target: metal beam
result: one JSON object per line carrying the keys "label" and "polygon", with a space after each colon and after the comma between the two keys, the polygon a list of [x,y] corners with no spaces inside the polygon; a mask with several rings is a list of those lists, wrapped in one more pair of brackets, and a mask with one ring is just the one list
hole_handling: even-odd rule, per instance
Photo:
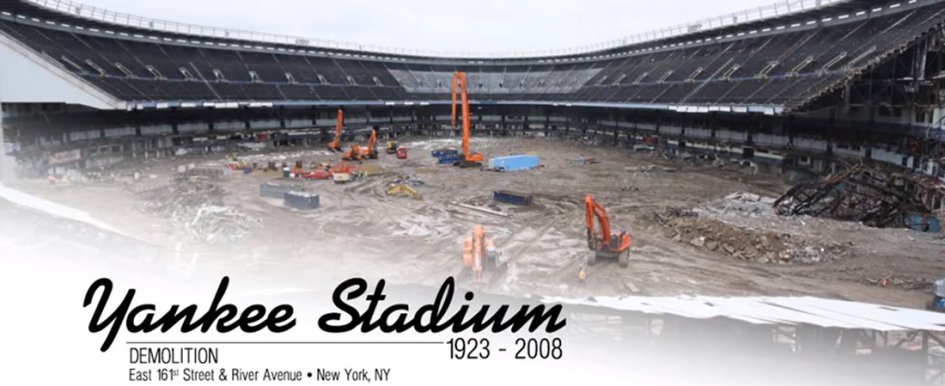
{"label": "metal beam", "polygon": [[7,182],[6,169],[7,168],[6,161],[6,150],[4,130],[3,122],[4,114],[3,104],[0,100],[0,185],[1,185]]}

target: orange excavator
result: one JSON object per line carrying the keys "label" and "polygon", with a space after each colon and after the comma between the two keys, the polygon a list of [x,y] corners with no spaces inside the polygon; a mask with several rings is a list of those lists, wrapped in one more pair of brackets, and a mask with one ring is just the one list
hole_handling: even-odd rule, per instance
{"label": "orange excavator", "polygon": [[462,125],[463,134],[462,141],[462,150],[461,159],[454,165],[462,167],[481,167],[484,156],[480,153],[472,153],[470,149],[470,131],[471,127],[470,109],[468,99],[467,77],[465,72],[455,71],[452,80],[452,127],[457,128],[457,88],[461,93]]}
{"label": "orange excavator", "polygon": [[337,112],[336,125],[335,135],[333,141],[328,144],[328,149],[334,152],[338,152],[342,151],[341,142],[342,138],[343,124],[343,112],[340,108]]}
{"label": "orange excavator", "polygon": [[[590,194],[587,194],[585,198],[587,237],[588,248],[594,251],[588,261],[589,264],[594,264],[599,258],[614,259],[618,261],[619,266],[625,268],[629,266],[629,251],[631,243],[631,237],[625,230],[618,233],[611,233],[610,223],[606,212],[602,206],[594,200]],[[595,216],[600,225],[600,234],[598,235],[595,230]]]}
{"label": "orange excavator", "polygon": [[368,140],[367,146],[361,150],[364,150],[365,157],[371,159],[378,159],[377,142],[377,130],[372,130]]}
{"label": "orange excavator", "polygon": [[376,130],[372,130],[366,147],[362,147],[359,145],[353,145],[350,150],[344,153],[343,160],[348,161],[361,161],[366,158],[369,159],[378,159],[377,144],[377,135]]}
{"label": "orange excavator", "polygon": [[483,271],[488,270],[493,270],[499,267],[499,254],[495,247],[494,241],[486,236],[484,229],[481,225],[475,225],[470,235],[464,240],[463,253],[463,257],[464,267],[471,270],[473,277],[472,279],[474,283],[483,283]]}

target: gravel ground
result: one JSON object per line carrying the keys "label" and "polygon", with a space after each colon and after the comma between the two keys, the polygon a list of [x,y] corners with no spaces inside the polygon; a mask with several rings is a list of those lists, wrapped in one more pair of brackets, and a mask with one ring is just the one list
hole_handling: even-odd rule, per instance
{"label": "gravel ground", "polygon": [[[768,211],[766,205],[747,204],[729,195],[743,191],[762,197],[775,197],[787,189],[790,175],[731,164],[672,160],[658,154],[636,154],[578,142],[535,138],[497,139],[475,138],[472,149],[490,156],[529,153],[540,155],[543,167],[526,172],[499,173],[437,165],[428,151],[446,145],[458,146],[458,139],[436,139],[401,142],[410,149],[410,160],[398,160],[390,154],[357,166],[369,176],[343,186],[327,181],[283,181],[278,173],[230,174],[215,182],[227,192],[223,203],[261,222],[243,239],[210,245],[177,228],[171,220],[143,211],[141,199],[133,192],[171,182],[179,164],[222,166],[225,157],[197,156],[180,159],[152,161],[136,168],[144,177],[140,181],[108,182],[50,186],[44,181],[21,181],[17,187],[86,211],[124,231],[168,248],[164,265],[173,270],[250,276],[263,280],[275,279],[295,287],[317,286],[355,275],[413,283],[437,284],[447,275],[461,275],[461,241],[474,224],[482,224],[508,262],[505,270],[491,274],[484,290],[503,293],[572,296],[617,295],[808,295],[922,308],[929,297],[929,282],[945,275],[945,241],[941,236],[896,229],[872,229],[858,224],[808,218],[781,218]],[[615,227],[628,230],[633,238],[630,268],[607,262],[587,267],[588,281],[580,283],[577,276],[590,252],[586,250],[583,199],[590,192],[607,210]],[[284,208],[280,200],[259,197],[259,184],[269,181],[296,184],[320,195],[321,208],[308,213]],[[294,161],[334,163],[340,156],[323,151],[295,149],[284,153],[240,154],[246,162]],[[423,196],[423,201],[385,196],[388,181],[407,174],[425,181],[416,188]],[[524,208],[492,203],[491,193],[501,188],[535,194],[535,206]],[[771,259],[767,249],[788,250],[805,258]],[[457,203],[488,207],[509,217],[479,212],[460,207]],[[743,241],[738,256],[722,247],[727,240]],[[582,164],[574,160],[583,157],[601,162]],[[776,246],[762,245],[761,236]]]}

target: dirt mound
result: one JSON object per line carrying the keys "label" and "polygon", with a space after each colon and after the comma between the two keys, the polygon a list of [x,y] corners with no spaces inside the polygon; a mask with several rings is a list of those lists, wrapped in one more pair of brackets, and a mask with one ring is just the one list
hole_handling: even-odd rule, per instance
{"label": "dirt mound", "polygon": [[792,238],[790,234],[767,232],[760,232],[732,226],[716,220],[697,218],[681,218],[668,222],[665,226],[667,230],[666,235],[677,241],[686,242],[698,248],[721,253],[740,259],[773,264],[813,264],[844,257],[850,245],[837,243],[819,244]]}
{"label": "dirt mound", "polygon": [[[713,219],[700,217],[698,212],[679,208],[664,208],[645,217],[663,228],[665,236],[675,241],[689,244],[697,248],[730,256],[737,259],[769,264],[813,264],[845,257],[849,254],[850,243],[817,243],[797,238],[787,233],[760,231],[739,227]],[[753,212],[755,207],[746,211]]]}

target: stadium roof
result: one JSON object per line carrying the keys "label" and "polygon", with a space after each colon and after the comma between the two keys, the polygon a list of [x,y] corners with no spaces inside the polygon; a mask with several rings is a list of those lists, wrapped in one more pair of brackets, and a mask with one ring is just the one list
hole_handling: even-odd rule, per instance
{"label": "stadium roof", "polygon": [[[824,17],[831,18],[858,12],[869,12],[872,8],[890,2],[885,0],[786,0],[768,5],[631,35],[608,41],[583,46],[541,51],[503,52],[472,52],[428,51],[406,48],[375,46],[353,42],[344,42],[305,37],[283,35],[190,24],[151,18],[112,11],[68,0],[17,0],[8,2],[4,9],[52,18],[66,15],[99,22],[103,25],[118,25],[140,30],[237,40],[310,47],[333,50],[365,52],[401,56],[476,59],[513,59],[581,56],[621,51],[629,47],[668,43],[672,41],[696,40],[721,36],[743,30],[771,28],[799,23],[804,24]],[[910,5],[917,0],[903,0]]]}
{"label": "stadium roof", "polygon": [[0,2],[0,61],[7,70],[7,81],[0,83],[0,92],[7,102],[63,102],[107,109],[220,108],[292,106],[419,106],[445,103],[452,71],[467,71],[475,88],[475,104],[577,106],[600,108],[666,110],[688,113],[755,113],[773,115],[801,110],[819,100],[835,99],[840,88],[923,41],[945,22],[945,0],[866,1],[795,0],[774,6],[773,11],[730,15],[641,38],[642,44],[622,40],[618,48],[568,56],[545,57],[453,58],[377,54],[362,47],[328,49],[318,46],[319,42],[290,37],[182,24],[114,13],[65,0],[23,0]]}

